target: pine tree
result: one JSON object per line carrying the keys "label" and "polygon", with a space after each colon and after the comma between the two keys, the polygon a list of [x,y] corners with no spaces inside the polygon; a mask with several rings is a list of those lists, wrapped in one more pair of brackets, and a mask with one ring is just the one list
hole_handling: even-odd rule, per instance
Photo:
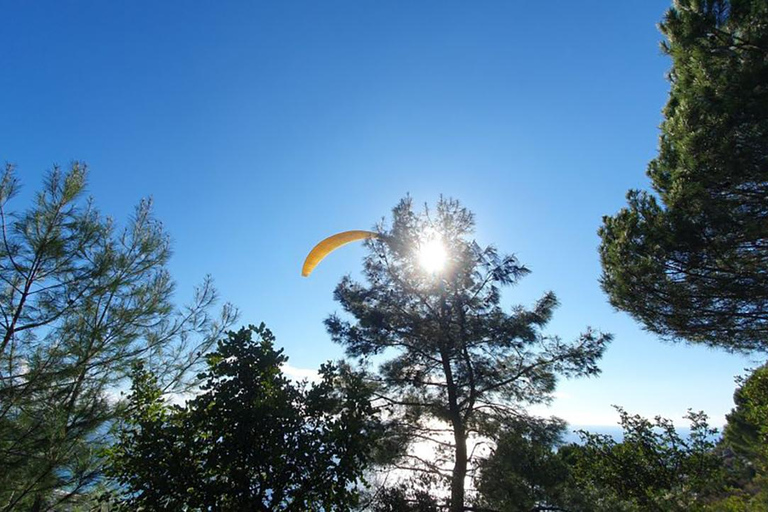
{"label": "pine tree", "polygon": [[168,236],[151,214],[151,203],[142,201],[128,227],[118,232],[111,219],[104,218],[84,196],[87,170],[76,162],[68,172],[55,168],[29,210],[11,211],[10,203],[19,186],[12,167],[8,166],[0,182],[0,462],[0,510],[49,510],[60,503],[75,500],[98,482],[102,467],[101,450],[110,437],[110,426],[121,413],[121,402],[115,392],[138,360],[158,370],[164,391],[180,390],[189,381],[185,378],[202,353],[231,322],[235,312],[227,305],[218,320],[208,313],[216,295],[208,279],[197,292],[192,304],[184,310],[175,309],[171,301],[174,286],[166,267],[170,252]]}
{"label": "pine tree", "polygon": [[[371,377],[380,387],[377,397],[387,406],[390,419],[403,439],[433,440],[447,449],[448,474],[440,460],[424,461],[412,453],[403,453],[397,467],[410,467],[448,478],[450,482],[450,511],[458,512],[465,508],[465,478],[473,473],[473,455],[468,452],[468,439],[494,430],[504,419],[524,414],[524,406],[549,400],[559,375],[572,377],[598,374],[597,362],[611,336],[588,330],[572,343],[563,342],[560,337],[541,333],[557,305],[556,295],[547,292],[530,310],[519,306],[506,313],[501,306],[501,288],[512,285],[529,271],[512,256],[502,256],[492,247],[482,248],[471,238],[475,217],[455,200],[440,199],[434,211],[415,212],[408,197],[394,209],[391,227],[379,226],[380,238],[368,242],[369,254],[364,261],[365,285],[345,277],[335,290],[335,297],[352,321],[333,314],[325,323],[333,339],[345,347],[347,355],[365,364],[377,359],[386,359]],[[442,244],[447,260],[442,271],[430,272],[421,267],[418,248],[435,250]]]}
{"label": "pine tree", "polygon": [[647,329],[666,338],[743,351],[768,351],[768,3],[763,0],[676,0],[660,27],[667,40],[661,47],[672,60],[670,96],[664,112],[658,156],[650,164],[647,171],[654,192],[629,191],[628,206],[613,217],[606,217],[601,231],[602,284],[615,308],[628,312]]}

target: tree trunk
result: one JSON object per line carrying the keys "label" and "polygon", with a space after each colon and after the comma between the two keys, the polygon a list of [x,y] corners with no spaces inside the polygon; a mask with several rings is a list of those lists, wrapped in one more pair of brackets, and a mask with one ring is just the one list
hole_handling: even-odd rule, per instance
{"label": "tree trunk", "polygon": [[467,453],[466,436],[463,431],[463,428],[457,429],[457,425],[454,425],[455,459],[451,482],[451,493],[450,512],[464,512],[465,484],[465,479],[467,471]]}
{"label": "tree trunk", "polygon": [[43,499],[41,494],[36,495],[36,496],[31,509],[30,508],[31,512],[39,512],[42,510],[43,504]]}
{"label": "tree trunk", "polygon": [[451,481],[451,491],[450,512],[464,512],[464,498],[465,492],[464,485],[467,469],[467,452],[465,428],[458,400],[456,386],[447,350],[441,348],[441,357],[447,388],[449,413],[454,436],[455,451],[454,449],[454,466]]}

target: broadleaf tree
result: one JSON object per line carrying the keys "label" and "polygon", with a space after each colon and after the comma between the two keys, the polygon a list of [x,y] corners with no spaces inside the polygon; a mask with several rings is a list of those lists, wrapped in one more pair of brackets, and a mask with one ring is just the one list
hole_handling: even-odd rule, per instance
{"label": "broadleaf tree", "polygon": [[601,230],[602,284],[614,307],[629,313],[650,331],[672,340],[682,340],[740,351],[768,351],[768,85],[768,4],[763,0],[676,0],[659,27],[666,38],[661,48],[673,60],[669,77],[671,88],[664,112],[658,155],[647,168],[653,192],[632,190],[627,194],[628,205],[614,216],[605,217]]}
{"label": "broadleaf tree", "polygon": [[158,371],[164,391],[182,391],[201,355],[233,320],[236,310],[226,305],[218,318],[210,312],[217,295],[208,278],[197,291],[190,306],[179,309],[172,302],[174,284],[166,267],[170,254],[169,238],[152,214],[150,201],[142,201],[125,229],[119,230],[111,219],[101,215],[85,194],[86,166],[76,162],[67,172],[55,167],[27,210],[11,208],[20,185],[12,166],[8,165],[0,181],[0,462],[0,510],[48,510],[82,498],[99,480],[102,468],[101,450],[109,440],[111,424],[122,412],[118,392],[137,360]]}
{"label": "broadleaf tree", "polygon": [[118,442],[111,450],[109,473],[117,484],[119,506],[127,510],[250,511],[349,511],[357,504],[364,470],[371,455],[373,442],[379,434],[379,424],[370,400],[370,386],[346,366],[327,364],[320,368],[320,381],[310,386],[291,382],[281,370],[288,358],[274,344],[274,335],[263,324],[228,333],[206,358],[208,368],[202,374],[202,393],[182,406],[173,406],[163,401],[156,377],[139,366],[135,373],[130,401],[136,412],[127,418]]}
{"label": "broadleaf tree", "polygon": [[[473,214],[455,200],[441,198],[433,210],[414,211],[411,198],[405,198],[394,208],[391,225],[378,225],[379,238],[367,241],[369,252],[364,261],[362,284],[346,276],[335,289],[335,297],[347,315],[331,315],[325,323],[333,339],[343,345],[349,358],[358,359],[364,365],[383,360],[377,369],[368,368],[379,389],[376,397],[383,403],[387,417],[404,440],[431,441],[445,448],[447,468],[439,459],[427,460],[407,450],[396,465],[444,477],[450,484],[450,511],[459,512],[467,506],[465,480],[473,473],[475,456],[468,451],[468,439],[495,429],[505,419],[524,415],[526,405],[549,401],[559,376],[574,377],[599,374],[598,362],[611,336],[588,329],[572,343],[542,332],[558,303],[554,293],[547,293],[529,309],[517,306],[505,311],[501,304],[501,288],[510,286],[529,272],[512,256],[500,255],[494,247],[482,247],[471,238],[475,223]],[[420,265],[419,247],[433,247],[436,241],[443,246],[447,260],[442,271],[430,272]]]}
{"label": "broadleaf tree", "polygon": [[721,496],[724,490],[724,468],[721,456],[715,450],[717,429],[711,428],[705,413],[689,411],[685,418],[690,422],[690,430],[687,436],[681,436],[672,421],[658,416],[652,420],[628,413],[617,406],[624,437],[619,442],[609,435],[579,431],[583,444],[570,446],[569,458],[573,465],[571,470],[577,486],[583,494],[592,497],[590,510],[669,511],[712,510],[706,507]]}

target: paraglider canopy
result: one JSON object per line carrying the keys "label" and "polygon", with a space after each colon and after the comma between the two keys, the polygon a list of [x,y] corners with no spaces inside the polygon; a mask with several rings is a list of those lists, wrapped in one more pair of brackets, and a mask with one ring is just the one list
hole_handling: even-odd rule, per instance
{"label": "paraglider canopy", "polygon": [[310,252],[306,258],[302,270],[302,276],[307,277],[313,270],[329,253],[342,246],[355,241],[374,238],[379,238],[378,233],[362,230],[351,230],[335,234],[319,242]]}

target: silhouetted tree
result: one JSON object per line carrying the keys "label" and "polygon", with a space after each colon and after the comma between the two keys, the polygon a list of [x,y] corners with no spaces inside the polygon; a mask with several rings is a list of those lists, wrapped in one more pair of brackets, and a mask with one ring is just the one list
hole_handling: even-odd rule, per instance
{"label": "silhouetted tree", "polygon": [[423,488],[420,482],[413,483],[409,482],[405,482],[394,486],[386,487],[382,487],[377,494],[371,504],[370,510],[373,512],[438,512],[445,507],[440,506],[438,499]]}
{"label": "silhouetted tree", "polygon": [[490,455],[480,463],[477,485],[478,497],[476,504],[483,509],[501,512],[531,512],[537,510],[583,510],[570,507],[574,501],[569,468],[557,450],[562,444],[562,438],[566,430],[565,424],[560,420],[527,421],[508,421],[502,431],[493,436],[497,441]]}
{"label": "silhouetted tree", "polygon": [[110,474],[118,483],[123,495],[117,500],[128,510],[306,511],[310,510],[347,511],[358,503],[359,485],[379,429],[370,400],[370,390],[360,377],[347,368],[325,364],[320,371],[321,381],[309,387],[291,383],[280,370],[288,358],[274,347],[274,336],[262,325],[230,333],[206,359],[209,368],[199,376],[203,379],[202,393],[183,406],[170,406],[162,401],[160,389],[154,376],[140,367],[136,370],[130,401],[133,411],[129,416],[117,444],[112,448]]}
{"label": "silhouetted tree", "polygon": [[[522,414],[524,405],[548,401],[560,375],[574,377],[598,374],[597,363],[611,337],[588,330],[572,343],[541,333],[558,303],[553,293],[547,293],[530,309],[516,307],[507,312],[501,307],[501,287],[512,285],[529,271],[512,256],[500,256],[493,247],[481,248],[471,237],[474,225],[473,215],[456,201],[442,198],[433,211],[414,212],[410,198],[405,199],[394,209],[391,228],[379,226],[380,238],[368,242],[369,254],[365,259],[363,273],[366,285],[344,277],[334,295],[353,322],[333,314],[325,323],[334,340],[344,346],[349,357],[359,358],[364,365],[377,355],[385,360],[372,377],[379,387],[377,396],[386,406],[388,418],[397,424],[404,439],[432,441],[445,449],[445,459],[428,460],[407,452],[398,466],[446,476],[450,481],[450,511],[457,512],[465,509],[465,480],[471,472],[473,455],[468,452],[468,439],[494,429],[503,419]],[[419,247],[435,249],[435,243],[444,246],[447,260],[442,271],[430,272],[420,266]]]}

